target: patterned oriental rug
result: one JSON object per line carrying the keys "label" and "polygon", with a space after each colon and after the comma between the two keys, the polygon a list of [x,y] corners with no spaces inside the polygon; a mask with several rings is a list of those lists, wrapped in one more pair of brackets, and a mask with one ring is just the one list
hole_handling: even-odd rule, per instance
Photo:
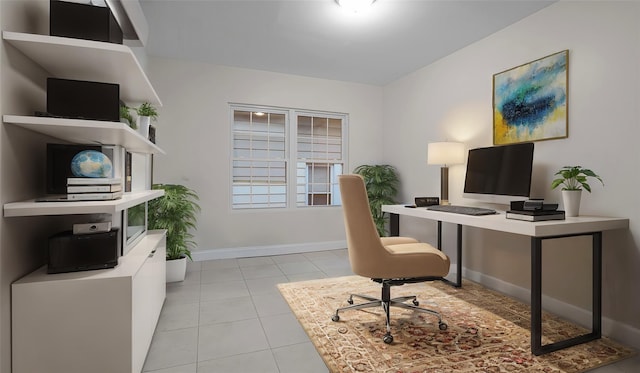
{"label": "patterned oriental rug", "polygon": [[[380,297],[380,285],[358,275],[277,285],[331,372],[385,372],[389,373],[416,372],[428,373],[461,372],[580,372],[611,363],[636,354],[633,350],[605,338],[541,356],[534,356],[530,350],[530,313],[528,305],[490,290],[470,281],[465,281],[462,288],[458,289],[437,281],[433,282],[392,287],[391,296],[417,295],[421,306],[440,311],[449,328],[445,331],[439,331],[436,317],[393,307],[391,311],[393,343],[388,345],[381,340],[385,332],[384,314],[381,307],[341,312],[339,322],[330,321],[337,308],[346,306],[349,294],[355,293]],[[543,344],[587,333],[586,329],[579,327],[545,312],[543,318]]]}

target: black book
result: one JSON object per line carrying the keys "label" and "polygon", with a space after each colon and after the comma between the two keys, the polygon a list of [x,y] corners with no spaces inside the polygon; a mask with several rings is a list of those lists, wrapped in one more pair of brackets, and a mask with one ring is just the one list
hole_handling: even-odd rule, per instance
{"label": "black book", "polygon": [[561,210],[552,211],[540,210],[510,210],[506,212],[506,218],[511,219],[529,221],[565,220],[565,212]]}

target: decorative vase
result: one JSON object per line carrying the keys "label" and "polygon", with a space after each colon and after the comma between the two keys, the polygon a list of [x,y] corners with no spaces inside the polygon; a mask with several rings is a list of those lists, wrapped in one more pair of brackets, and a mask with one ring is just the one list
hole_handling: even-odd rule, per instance
{"label": "decorative vase", "polygon": [[145,116],[139,116],[137,119],[137,131],[146,139],[148,139],[149,133],[149,129],[151,121],[151,117]]}
{"label": "decorative vase", "polygon": [[579,213],[581,198],[582,190],[563,190],[562,193],[563,201],[565,212],[565,216],[570,217],[575,217],[579,215]]}
{"label": "decorative vase", "polygon": [[167,260],[166,263],[166,283],[175,282],[179,282],[184,281],[186,273],[186,269],[187,259],[185,255],[179,259]]}

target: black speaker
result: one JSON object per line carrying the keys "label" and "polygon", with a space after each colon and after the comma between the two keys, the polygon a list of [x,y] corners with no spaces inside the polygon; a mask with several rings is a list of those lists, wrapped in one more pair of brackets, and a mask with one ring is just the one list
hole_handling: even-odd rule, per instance
{"label": "black speaker", "polygon": [[102,7],[85,4],[73,3],[64,1],[50,0],[50,35],[114,43],[119,44],[123,44],[123,33],[115,18],[108,7]]}
{"label": "black speaker", "polygon": [[52,115],[67,118],[120,122],[119,111],[120,107],[119,88],[118,84],[51,78],[47,78],[47,112]]}
{"label": "black speaker", "polygon": [[115,267],[118,263],[118,230],[115,229],[108,232],[77,235],[73,235],[71,231],[62,232],[52,236],[49,238],[48,247],[49,254],[47,272],[51,274],[53,273],[74,272],[78,271],[102,269]]}

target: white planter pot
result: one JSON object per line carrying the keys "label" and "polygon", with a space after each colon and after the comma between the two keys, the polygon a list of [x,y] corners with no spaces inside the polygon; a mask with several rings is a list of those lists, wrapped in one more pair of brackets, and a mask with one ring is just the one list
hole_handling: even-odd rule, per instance
{"label": "white planter pot", "polygon": [[137,131],[146,139],[148,139],[149,133],[149,127],[151,122],[151,118],[147,116],[139,116],[137,119]]}
{"label": "white planter pot", "polygon": [[563,190],[562,193],[563,201],[565,212],[565,216],[570,217],[575,217],[579,215],[580,204],[581,198],[582,190]]}
{"label": "white planter pot", "polygon": [[182,258],[173,260],[166,260],[166,283],[184,281],[186,273],[187,257]]}

